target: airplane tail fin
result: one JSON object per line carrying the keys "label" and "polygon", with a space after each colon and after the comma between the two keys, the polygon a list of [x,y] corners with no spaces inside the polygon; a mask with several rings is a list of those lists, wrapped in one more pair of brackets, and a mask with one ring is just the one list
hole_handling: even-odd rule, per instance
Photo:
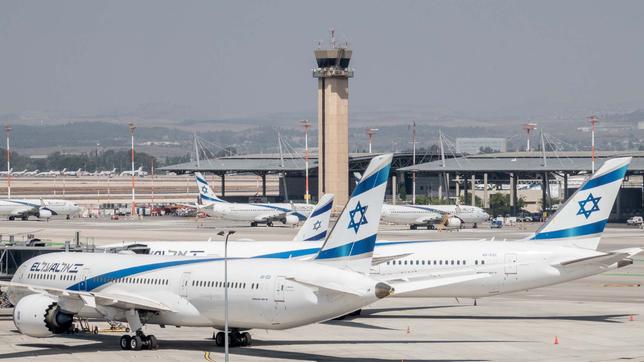
{"label": "airplane tail fin", "polygon": [[318,262],[367,274],[371,265],[374,247],[380,222],[381,211],[393,155],[386,154],[373,158],[344,208],[338,220],[332,229],[326,241],[314,259]]}
{"label": "airplane tail fin", "polygon": [[535,234],[530,240],[542,242],[550,242],[568,246],[574,246],[589,249],[597,249],[602,234],[611,212],[631,160],[631,157],[608,159],[588,180],[586,180],[583,184]]}
{"label": "airplane tail fin", "polygon": [[200,172],[195,172],[195,179],[199,192],[199,197],[204,205],[210,205],[216,203],[222,203],[227,201],[221,199],[217,197],[210,186],[206,180]]}
{"label": "airplane tail fin", "polygon": [[293,239],[293,241],[317,241],[326,239],[329,227],[329,223],[334,199],[334,194],[324,194],[321,198],[297,234]]}

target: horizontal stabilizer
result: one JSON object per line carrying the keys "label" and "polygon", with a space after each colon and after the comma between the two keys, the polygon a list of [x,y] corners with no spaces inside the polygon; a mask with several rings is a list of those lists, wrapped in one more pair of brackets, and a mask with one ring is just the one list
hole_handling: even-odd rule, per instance
{"label": "horizontal stabilizer", "polygon": [[561,262],[553,266],[557,267],[572,268],[591,266],[600,266],[607,267],[615,263],[618,263],[622,261],[630,261],[630,258],[643,250],[640,248],[630,248],[626,249],[622,249],[608,252],[599,255],[588,257],[569,260]]}
{"label": "horizontal stabilizer", "polygon": [[343,293],[359,296],[362,294],[357,291],[350,289],[345,284],[328,281],[324,281],[307,279],[303,277],[287,277],[286,279],[302,284],[314,287],[321,288]]}
{"label": "horizontal stabilizer", "polygon": [[400,294],[433,288],[456,284],[473,280],[481,279],[489,277],[492,274],[486,273],[477,273],[475,274],[471,274],[458,276],[435,278],[411,281],[392,282],[388,283],[394,288],[394,294]]}

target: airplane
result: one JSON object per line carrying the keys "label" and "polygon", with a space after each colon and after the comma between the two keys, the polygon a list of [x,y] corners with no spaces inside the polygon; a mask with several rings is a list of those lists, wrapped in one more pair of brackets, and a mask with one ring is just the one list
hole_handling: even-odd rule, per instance
{"label": "airplane", "polygon": [[81,175],[82,170],[83,169],[79,168],[75,171],[64,171],[63,170],[62,175],[66,176],[77,177]]}
{"label": "airplane", "polygon": [[5,176],[9,175],[9,177],[12,173],[13,169],[11,167],[9,170],[5,171],[0,171],[0,176]]}
{"label": "airplane", "polygon": [[96,171],[90,174],[90,176],[102,176],[113,177],[116,173],[116,168],[111,169],[113,170],[108,170]]}
{"label": "airplane", "polygon": [[481,208],[473,206],[459,205],[392,205],[384,204],[382,214],[383,221],[398,224],[410,224],[410,229],[414,230],[421,226],[425,226],[429,229],[434,229],[438,224],[449,228],[459,228],[465,224],[472,224],[475,229],[479,223],[489,220],[490,215]]}
{"label": "airplane", "polygon": [[53,170],[45,171],[37,173],[36,176],[43,177],[54,177],[62,175],[66,170],[66,169],[61,170],[63,171]]}
{"label": "airplane", "polygon": [[30,171],[25,172],[24,175],[25,176],[36,176],[39,172],[39,171],[37,168],[36,170]]}
{"label": "airplane", "polygon": [[[631,265],[633,256],[643,251],[640,247],[603,251],[597,250],[603,232],[632,158],[626,157],[607,160],[559,209],[555,214],[530,237],[512,241],[481,240],[475,241],[440,241],[422,240],[400,241],[376,241],[370,273],[375,277],[379,276],[386,279],[403,275],[410,278],[431,274],[468,278],[474,273],[486,273],[489,277],[468,280],[426,290],[418,289],[412,292],[403,292],[399,286],[394,297],[463,297],[480,298],[563,283]],[[247,242],[233,242],[228,243],[228,257],[251,258],[280,258],[309,260],[319,251],[320,242],[268,242],[254,243],[250,248]],[[200,255],[221,255],[224,247],[219,243],[189,242],[175,242],[166,245],[144,242],[146,246],[156,253],[162,254],[170,248],[179,253],[189,250],[201,250]]]}
{"label": "airplane", "polygon": [[[144,324],[223,328],[226,314],[230,330],[229,335],[219,332],[215,334],[215,343],[219,346],[226,344],[239,346],[250,345],[252,340],[247,330],[255,328],[277,330],[288,329],[332,319],[391,295],[401,281],[395,279],[390,282],[376,280],[368,275],[379,224],[380,214],[393,154],[376,156],[371,162],[362,181],[355,190],[325,242],[311,261],[264,258],[248,259],[224,259],[216,257],[177,257],[99,253],[53,253],[37,256],[23,263],[9,282],[1,281],[0,286],[6,287],[6,295],[14,307],[13,319],[16,327],[23,334],[34,337],[46,337],[66,332],[71,328],[74,317],[127,321],[135,335],[124,334],[120,340],[121,349],[155,349],[159,345],[155,336],[143,334]],[[401,285],[402,291],[443,285],[452,281],[432,278],[427,280],[420,279],[411,284]],[[229,280],[222,280],[225,272]],[[226,296],[228,304],[222,302]]]}
{"label": "airplane", "polygon": [[129,170],[121,172],[120,175],[121,176],[134,176],[143,177],[148,175],[148,172],[142,170],[142,166],[139,167],[139,168],[133,171]]}
{"label": "airplane", "polygon": [[201,173],[195,171],[195,179],[200,194],[199,198],[203,206],[199,208],[209,215],[229,220],[245,221],[250,222],[250,227],[255,227],[261,223],[265,224],[270,227],[276,222],[281,222],[287,225],[294,225],[306,219],[313,209],[313,205],[298,203],[230,203],[217,197],[208,183]]}
{"label": "airplane", "polygon": [[12,221],[18,218],[26,221],[31,216],[35,216],[42,219],[48,219],[56,215],[64,216],[68,219],[82,211],[80,207],[71,201],[55,199],[0,199],[0,216],[5,217]]}
{"label": "airplane", "polygon": [[14,176],[22,176],[29,170],[25,169],[22,171],[12,172],[11,175]]}
{"label": "airplane", "polygon": [[[224,256],[224,252],[222,243],[213,242],[211,239],[206,242],[185,243],[197,246],[191,249],[182,246],[176,249],[176,242],[171,241],[137,242],[125,242],[103,245],[99,247],[102,251],[113,252],[132,251],[135,253],[141,253],[153,255],[189,256],[210,255]],[[326,238],[329,228],[334,195],[327,193],[321,197],[319,201],[305,222],[291,241],[298,245],[303,242],[320,241],[318,249]],[[241,250],[250,246],[249,242],[255,241],[253,240],[245,240],[227,243],[229,252],[233,248]],[[217,244],[214,252],[211,244]],[[237,254],[236,250],[233,254]]]}

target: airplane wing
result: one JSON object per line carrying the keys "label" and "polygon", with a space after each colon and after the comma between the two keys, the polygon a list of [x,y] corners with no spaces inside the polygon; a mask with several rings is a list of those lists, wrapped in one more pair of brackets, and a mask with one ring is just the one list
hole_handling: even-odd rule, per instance
{"label": "airplane wing", "polygon": [[280,220],[286,216],[287,214],[286,212],[276,211],[272,212],[268,212],[258,215],[254,218],[255,221],[260,222],[273,221]]}
{"label": "airplane wing", "polygon": [[625,249],[621,249],[594,256],[563,261],[553,265],[555,267],[568,269],[587,266],[607,267],[615,263],[625,262],[626,264],[620,266],[628,265],[632,263],[631,257],[641,252],[642,248],[629,248]]}
{"label": "airplane wing", "polygon": [[171,308],[159,302],[143,297],[130,295],[125,293],[114,293],[92,292],[76,291],[50,287],[43,287],[14,282],[0,281],[0,287],[8,287],[25,290],[34,293],[53,295],[59,298],[68,298],[75,301],[80,300],[87,306],[94,308],[98,305],[115,307],[122,309],[138,309],[156,311],[173,311]]}
{"label": "airplane wing", "polygon": [[423,224],[433,222],[439,221],[443,219],[443,215],[435,213],[435,214],[424,215],[420,217],[415,220],[415,223],[419,224]]}
{"label": "airplane wing", "polygon": [[10,214],[13,216],[33,215],[37,213],[38,209],[35,207],[24,205],[25,206],[20,206],[15,208],[11,210]]}

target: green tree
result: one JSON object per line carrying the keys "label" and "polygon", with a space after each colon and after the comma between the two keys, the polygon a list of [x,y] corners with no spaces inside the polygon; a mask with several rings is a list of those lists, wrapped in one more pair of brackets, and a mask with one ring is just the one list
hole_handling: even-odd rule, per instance
{"label": "green tree", "polygon": [[[512,210],[510,203],[510,194],[495,193],[490,195],[490,207],[489,211],[493,217],[507,215],[511,214]],[[525,201],[521,198],[517,198],[517,212],[521,210],[525,205]]]}

